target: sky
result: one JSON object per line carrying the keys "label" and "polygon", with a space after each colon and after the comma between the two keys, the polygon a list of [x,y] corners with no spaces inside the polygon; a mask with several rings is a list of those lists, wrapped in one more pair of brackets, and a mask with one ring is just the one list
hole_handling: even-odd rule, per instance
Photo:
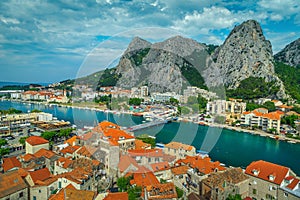
{"label": "sky", "polygon": [[274,53],[278,52],[291,42],[299,38],[300,34],[300,0],[254,0],[250,1],[228,0],[188,0],[182,1],[172,0],[45,0],[0,0],[0,81],[25,82],[56,82],[89,74],[117,64],[117,59],[121,56],[131,39],[135,36],[139,36],[152,42],[161,41],[175,35],[180,35],[194,39],[202,43],[221,45],[234,26],[250,19],[256,20],[261,24],[265,37],[271,41]]}

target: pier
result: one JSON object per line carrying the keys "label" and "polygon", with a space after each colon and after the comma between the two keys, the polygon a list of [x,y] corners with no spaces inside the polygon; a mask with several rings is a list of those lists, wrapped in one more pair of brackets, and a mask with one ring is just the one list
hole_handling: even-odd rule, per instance
{"label": "pier", "polygon": [[128,127],[125,129],[124,130],[128,131],[133,132],[144,129],[152,127],[161,125],[165,124],[169,122],[168,120],[157,120],[153,121],[146,123],[133,126],[129,127]]}

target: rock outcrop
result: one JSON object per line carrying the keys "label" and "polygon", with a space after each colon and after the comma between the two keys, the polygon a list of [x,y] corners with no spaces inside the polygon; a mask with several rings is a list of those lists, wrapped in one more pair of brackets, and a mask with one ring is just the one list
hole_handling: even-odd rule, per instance
{"label": "rock outcrop", "polygon": [[275,55],[274,57],[276,61],[282,62],[285,64],[295,67],[300,67],[300,38],[299,38],[286,46],[283,50],[276,54]]}

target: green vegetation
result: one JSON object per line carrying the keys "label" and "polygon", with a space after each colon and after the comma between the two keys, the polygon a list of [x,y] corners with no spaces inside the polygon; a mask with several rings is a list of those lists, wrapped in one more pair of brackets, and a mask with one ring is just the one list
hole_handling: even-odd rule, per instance
{"label": "green vegetation", "polygon": [[179,198],[183,197],[184,191],[179,188],[176,186],[175,185],[176,188],[177,198]]}
{"label": "green vegetation", "polygon": [[230,194],[226,199],[227,200],[242,200],[241,195],[237,194],[233,195]]}
{"label": "green vegetation", "polygon": [[104,70],[103,73],[100,78],[98,82],[97,89],[99,90],[100,87],[113,86],[115,86],[116,85],[118,81],[121,76],[120,74],[116,74],[116,69],[114,68],[108,69],[108,68]]}
{"label": "green vegetation", "polygon": [[295,127],[295,122],[294,124],[295,120],[299,119],[299,116],[295,115],[291,115],[289,116],[285,116],[281,118],[281,124],[287,124],[293,127],[294,129]]}
{"label": "green vegetation", "polygon": [[180,112],[180,114],[186,115],[190,113],[190,109],[189,108],[184,106],[185,107],[181,107]]}
{"label": "green vegetation", "polygon": [[150,144],[152,148],[154,148],[156,144],[155,138],[153,138],[149,137],[149,135],[144,134],[142,135],[141,135],[135,138],[141,140],[145,143]]}
{"label": "green vegetation", "polygon": [[29,90],[29,85],[23,85],[25,86],[19,85],[8,85],[1,87],[0,90],[25,90],[25,91]]}
{"label": "green vegetation", "polygon": [[214,122],[220,124],[225,124],[226,117],[225,116],[221,116],[219,115],[214,118]]}
{"label": "green vegetation", "polygon": [[31,109],[31,113],[39,113],[43,111],[37,109],[33,109],[32,111]]}
{"label": "green vegetation", "polygon": [[141,105],[141,104],[143,101],[143,99],[137,98],[130,98],[129,101],[129,105],[133,105],[137,106]]}
{"label": "green vegetation", "polygon": [[23,145],[24,147],[25,145],[25,140],[29,137],[25,136],[27,137],[22,137],[19,139],[19,143]]}
{"label": "green vegetation", "polygon": [[61,137],[67,138],[69,136],[73,129],[72,128],[68,128],[66,129],[62,129],[58,132],[52,131],[47,131],[42,133],[41,136],[42,137],[47,140],[51,142],[54,141],[55,138],[63,138]]}
{"label": "green vegetation", "polygon": [[179,103],[180,102],[176,99],[172,97],[169,99],[170,104],[174,106],[177,106]]}
{"label": "green vegetation", "polygon": [[291,66],[287,65],[284,64],[279,62],[275,62],[274,64],[275,68],[275,72],[281,80],[282,80],[288,94],[290,94],[292,98],[296,99],[298,102],[299,104],[300,102],[300,68],[295,68]]}
{"label": "green vegetation", "polygon": [[247,100],[260,98],[265,97],[272,95],[274,95],[279,91],[279,87],[275,86],[275,82],[266,82],[263,78],[253,77],[249,77],[249,78],[242,80],[238,88],[234,89],[227,90],[226,93],[227,97],[238,98]]}
{"label": "green vegetation", "polygon": [[291,110],[295,112],[300,113],[300,107],[298,106],[294,106]]}
{"label": "green vegetation", "polygon": [[18,110],[14,108],[10,108],[7,110],[0,110],[0,114],[4,115],[7,114],[19,114],[23,112],[20,110]]}
{"label": "green vegetation", "polygon": [[205,43],[203,44],[207,46],[207,51],[211,56],[212,52],[213,54],[214,52],[219,46],[218,45],[210,44],[206,45],[208,44],[206,44]]}
{"label": "green vegetation", "polygon": [[135,65],[138,66],[142,64],[142,62],[143,58],[147,55],[150,49],[151,48],[144,48],[146,49],[142,49],[140,50],[136,53],[131,56],[131,58]]}
{"label": "green vegetation", "polygon": [[198,101],[199,106],[199,110],[201,110],[206,109],[207,101],[208,103],[207,99],[206,99],[199,94],[197,99]]}
{"label": "green vegetation", "polygon": [[10,152],[9,148],[3,148],[1,147],[8,144],[8,142],[4,139],[0,139],[0,156],[2,156],[10,153]]}
{"label": "green vegetation", "polygon": [[134,177],[130,176],[128,177],[124,177],[118,178],[117,182],[117,186],[118,186],[120,192],[127,192],[128,194],[129,200],[135,200],[140,198],[142,190],[142,188],[137,186],[131,186],[130,184],[130,180]]}
{"label": "green vegetation", "polygon": [[181,73],[183,76],[188,82],[191,86],[195,86],[203,89],[207,89],[207,87],[203,78],[197,69],[195,68],[191,65],[186,63],[181,68]]}
{"label": "green vegetation", "polygon": [[261,105],[262,104],[251,103],[247,103],[246,106],[246,111],[252,111],[258,108],[264,108],[268,109],[269,112],[272,112],[276,110],[275,104],[273,102],[269,101],[265,102],[265,103]]}
{"label": "green vegetation", "polygon": [[0,139],[0,147],[1,147],[8,144],[8,142],[4,139]]}

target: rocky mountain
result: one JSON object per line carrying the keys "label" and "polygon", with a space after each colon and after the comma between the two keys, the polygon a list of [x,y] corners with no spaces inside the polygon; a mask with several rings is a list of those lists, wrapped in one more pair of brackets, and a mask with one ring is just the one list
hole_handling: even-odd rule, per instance
{"label": "rocky mountain", "polygon": [[275,60],[291,66],[298,67],[299,69],[300,65],[300,38],[299,38],[286,46],[283,50],[274,55]]}
{"label": "rocky mountain", "polygon": [[175,36],[162,42],[151,44],[140,38],[135,37],[129,45],[129,47],[122,56],[119,63],[116,68],[116,73],[121,74],[122,75],[117,84],[126,88],[136,87],[147,84],[151,91],[169,92],[173,91],[179,93],[188,85],[195,85],[201,87],[205,87],[204,80],[200,73],[206,66],[206,61],[209,56],[205,45],[199,43],[194,40],[179,36]]}
{"label": "rocky mountain", "polygon": [[113,84],[126,88],[138,87],[144,85],[148,85],[151,92],[172,92],[181,93],[184,88],[189,85],[196,86],[202,88],[215,88],[223,85],[226,90],[231,90],[232,93],[239,88],[241,81],[252,78],[256,78],[265,81],[272,89],[272,95],[282,99],[287,97],[283,83],[277,76],[274,71],[274,61],[271,43],[264,37],[263,32],[258,22],[253,20],[249,20],[235,27],[222,45],[215,49],[215,46],[202,44],[194,40],[178,36],[173,37],[161,42],[155,43],[151,43],[138,37],[136,37],[132,40],[127,49],[123,54],[118,64],[115,68],[105,70],[102,74],[97,86],[105,86]]}
{"label": "rocky mountain", "polygon": [[274,81],[279,88],[278,97],[286,97],[284,90],[284,87],[281,81],[274,72],[272,48],[270,41],[266,40],[263,34],[263,32],[259,23],[253,20],[249,20],[235,27],[231,32],[223,44],[218,48],[216,50],[212,56],[213,63],[212,61],[209,66],[205,71],[207,79],[206,82],[209,86],[214,86],[220,84],[224,84],[227,89],[236,89],[240,85],[241,81],[250,77],[261,77],[267,82]]}

